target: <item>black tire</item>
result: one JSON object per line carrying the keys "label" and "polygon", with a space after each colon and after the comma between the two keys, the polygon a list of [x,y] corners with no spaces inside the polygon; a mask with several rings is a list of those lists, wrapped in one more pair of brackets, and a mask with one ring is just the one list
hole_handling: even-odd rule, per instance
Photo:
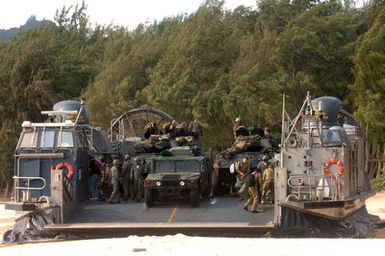
{"label": "black tire", "polygon": [[151,207],[155,204],[154,203],[153,191],[149,189],[145,189],[144,193],[144,197],[145,203],[147,207]]}
{"label": "black tire", "polygon": [[190,192],[190,202],[191,206],[195,207],[198,206],[199,202],[199,194],[197,189],[192,189]]}

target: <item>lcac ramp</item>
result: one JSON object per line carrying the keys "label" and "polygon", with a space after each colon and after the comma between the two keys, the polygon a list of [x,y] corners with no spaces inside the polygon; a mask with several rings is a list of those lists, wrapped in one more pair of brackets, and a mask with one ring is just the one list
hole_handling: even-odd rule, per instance
{"label": "lcac ramp", "polygon": [[192,207],[187,204],[177,202],[158,204],[151,208],[147,208],[144,203],[137,203],[130,201],[126,203],[114,204],[107,204],[104,202],[93,202],[85,205],[80,209],[74,213],[67,223],[63,224],[54,224],[46,226],[47,230],[57,233],[64,233],[73,234],[85,237],[104,237],[134,235],[170,235],[180,233],[188,235],[213,236],[236,236],[259,237],[274,229],[273,220],[274,211],[272,206],[259,206],[260,213],[252,213],[243,209],[243,202],[240,202],[238,198],[230,197],[220,197],[210,201],[202,201],[198,207]]}

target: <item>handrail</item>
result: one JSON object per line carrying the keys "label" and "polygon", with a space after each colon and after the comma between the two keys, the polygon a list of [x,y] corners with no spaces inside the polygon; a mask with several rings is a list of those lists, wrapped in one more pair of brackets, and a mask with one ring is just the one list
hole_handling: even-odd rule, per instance
{"label": "handrail", "polygon": [[[46,182],[44,178],[40,177],[27,177],[13,176],[13,179],[18,181],[19,183],[20,181],[21,180],[26,179],[27,181],[27,186],[19,186],[15,185],[15,189],[28,190],[43,190],[45,188],[46,184]],[[43,183],[44,184],[40,187],[30,187],[30,184],[31,180],[41,180]],[[17,184],[16,181],[15,184]]]}
{"label": "handrail", "polygon": [[[314,188],[322,188],[323,191],[325,191],[325,188],[329,188],[329,190],[331,193],[331,198],[335,198],[335,194],[336,184],[335,184],[324,175],[294,175],[289,178],[287,182],[290,189],[291,189],[295,190],[293,191],[296,196],[296,197],[300,199],[302,194],[309,194],[310,198],[312,198]],[[295,179],[301,179],[304,181],[300,183],[296,184],[298,185],[294,185],[290,182]],[[323,179],[322,186],[319,186],[316,182],[317,178],[319,180]],[[325,180],[328,180],[327,185],[325,185]],[[305,181],[306,178],[307,184]]]}

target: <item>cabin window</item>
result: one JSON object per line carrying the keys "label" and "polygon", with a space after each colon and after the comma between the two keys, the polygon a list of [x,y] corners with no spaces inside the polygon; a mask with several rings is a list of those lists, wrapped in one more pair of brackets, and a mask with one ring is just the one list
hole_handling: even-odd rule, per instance
{"label": "cabin window", "polygon": [[37,144],[37,133],[33,132],[25,132],[23,136],[23,138],[20,145],[20,148],[36,148]]}
{"label": "cabin window", "polygon": [[62,132],[59,134],[58,141],[58,147],[74,147],[74,141],[72,132]]}
{"label": "cabin window", "polygon": [[323,136],[324,144],[327,145],[340,145],[342,142],[341,137],[338,131],[339,130],[326,130],[324,133],[324,138]]}
{"label": "cabin window", "polygon": [[55,132],[56,131],[49,131],[43,130],[42,132],[41,130],[40,143],[40,147],[45,148],[52,148],[54,146]]}

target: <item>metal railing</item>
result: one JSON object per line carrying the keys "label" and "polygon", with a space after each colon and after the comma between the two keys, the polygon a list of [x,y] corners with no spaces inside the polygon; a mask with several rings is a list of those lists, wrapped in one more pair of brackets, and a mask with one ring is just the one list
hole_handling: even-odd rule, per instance
{"label": "metal railing", "polygon": [[[20,190],[22,191],[23,195],[23,202],[30,202],[31,200],[31,191],[35,191],[42,190],[46,187],[46,182],[44,178],[40,177],[26,177],[14,176],[13,175],[15,192],[18,194]],[[31,181],[35,181],[33,180],[38,180],[42,181],[42,185],[39,187],[31,187]],[[24,186],[20,186],[20,183],[24,183],[25,184]]]}
{"label": "metal railing", "polygon": [[[328,198],[330,197],[332,200],[336,200],[339,196],[338,185],[338,181],[333,181],[331,178],[324,175],[293,175],[287,180],[290,193],[285,200],[287,201],[293,198],[297,200],[308,200],[312,201],[319,200],[323,200],[325,196],[324,197],[325,190],[328,188],[330,196],[326,196]],[[319,184],[322,179],[322,183],[320,186]]]}

